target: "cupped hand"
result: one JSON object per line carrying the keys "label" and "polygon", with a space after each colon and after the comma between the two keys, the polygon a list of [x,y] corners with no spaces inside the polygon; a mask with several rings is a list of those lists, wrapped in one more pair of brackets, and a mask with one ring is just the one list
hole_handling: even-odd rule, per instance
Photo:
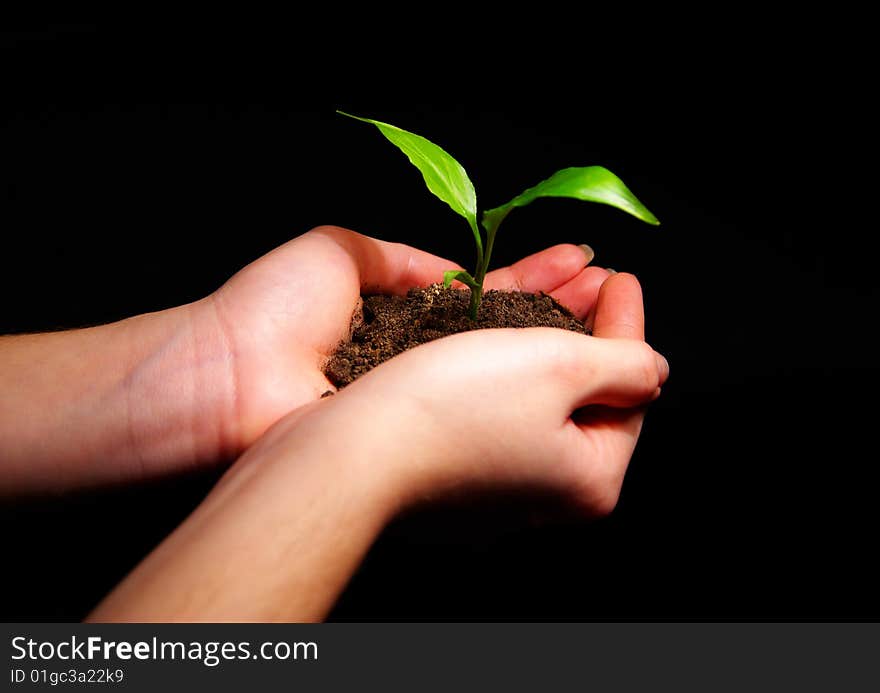
{"label": "cupped hand", "polygon": [[[328,355],[348,333],[352,315],[359,307],[361,292],[404,294],[412,286],[424,286],[441,280],[444,270],[459,268],[455,263],[402,244],[383,242],[339,227],[319,227],[289,242],[247,266],[203,303],[205,323],[221,335],[228,353],[231,403],[223,408],[225,439],[235,441],[232,447],[242,451],[280,417],[334,389],[321,371]],[[485,287],[549,292],[583,318],[591,309],[602,281],[608,273],[598,268],[586,268],[585,252],[576,245],[558,245],[488,274]]]}
{"label": "cupped hand", "polygon": [[642,427],[644,405],[656,398],[668,375],[668,363],[644,341],[644,318],[641,289],[634,275],[616,274],[606,278],[598,293],[592,337],[553,328],[482,330],[455,335],[410,350],[374,369],[334,397],[340,423],[382,417],[381,422],[360,435],[394,439],[382,460],[395,467],[388,477],[402,484],[405,496],[412,499],[479,487],[539,489],[556,493],[590,514],[605,514],[615,506],[626,469]]}
{"label": "cupped hand", "polygon": [[[617,274],[603,281],[596,300],[593,337],[551,328],[481,330],[454,335],[414,348],[378,366],[336,395],[294,409],[251,445],[192,515],[123,581],[89,617],[93,620],[158,621],[181,620],[316,620],[324,617],[380,531],[402,507],[458,490],[523,488],[549,490],[592,514],[608,513],[615,504],[625,470],[640,431],[644,404],[655,398],[669,371],[665,361],[644,342],[641,291],[634,276]],[[316,345],[336,335],[343,326],[320,322],[328,313],[313,313]],[[313,256],[330,234],[330,243],[353,242],[347,233],[332,231],[317,234],[310,248]],[[425,256],[404,250],[413,259],[389,277],[405,276]],[[341,267],[351,260],[350,249],[328,253]],[[590,310],[589,290],[572,292],[582,297],[580,311]],[[354,305],[360,284],[353,282],[344,296]],[[575,278],[587,290],[594,280],[581,271]],[[293,304],[294,325],[309,318]],[[299,353],[306,367],[314,361]],[[281,324],[289,314],[276,315]]]}

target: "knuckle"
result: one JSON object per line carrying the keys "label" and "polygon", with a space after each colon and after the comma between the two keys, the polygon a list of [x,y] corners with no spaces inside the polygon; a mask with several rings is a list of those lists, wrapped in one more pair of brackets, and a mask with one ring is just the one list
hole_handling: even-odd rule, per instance
{"label": "knuckle", "polygon": [[327,236],[336,240],[356,235],[354,231],[335,225],[319,225],[309,230],[306,234],[313,235]]}
{"label": "knuckle", "polygon": [[620,487],[603,489],[603,492],[597,495],[594,500],[591,508],[594,514],[602,517],[610,515],[616,507],[620,496]]}
{"label": "knuckle", "polygon": [[618,502],[623,484],[623,480],[627,464],[609,458],[603,463],[592,486],[593,490],[592,509],[595,514],[605,516],[611,513],[615,508]]}
{"label": "knuckle", "polygon": [[646,342],[639,342],[635,352],[635,372],[637,376],[637,383],[639,387],[646,395],[653,394],[660,385],[660,376],[656,356],[654,351]]}
{"label": "knuckle", "polygon": [[594,516],[607,516],[615,509],[620,496],[622,485],[622,477],[618,474],[602,474],[602,478],[595,478],[586,484],[577,495],[577,503],[586,514]]}
{"label": "knuckle", "polygon": [[512,267],[502,269],[500,286],[505,290],[517,292],[522,292],[524,285],[523,283],[524,279],[520,271]]}
{"label": "knuckle", "polygon": [[568,457],[568,468],[571,475],[569,487],[573,492],[573,499],[582,512],[590,516],[606,516],[614,510],[619,499],[629,459],[622,457],[617,453],[597,443],[585,460],[582,455]]}
{"label": "knuckle", "polygon": [[538,343],[541,354],[537,354],[538,362],[543,364],[548,368],[550,376],[557,380],[568,382],[572,380],[574,374],[589,366],[588,362],[584,359],[580,345],[567,333],[551,328],[544,328],[555,331],[547,334],[546,338],[540,339]]}

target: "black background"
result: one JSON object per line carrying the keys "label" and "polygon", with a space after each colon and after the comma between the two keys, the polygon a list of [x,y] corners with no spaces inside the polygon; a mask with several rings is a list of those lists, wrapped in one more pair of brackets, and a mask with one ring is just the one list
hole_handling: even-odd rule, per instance
{"label": "black background", "polygon": [[[385,120],[427,136],[463,162],[482,201],[492,207],[563,166],[600,163],[617,172],[664,224],[656,230],[605,207],[544,200],[511,216],[496,247],[495,267],[559,242],[590,243],[598,264],[637,273],[647,295],[648,339],[672,364],[672,378],[650,413],[617,510],[608,520],[555,527],[499,528],[493,511],[437,509],[399,520],[380,539],[333,614],[335,619],[876,619],[877,454],[872,445],[878,372],[873,325],[876,301],[870,197],[859,186],[858,108],[849,99],[846,64],[832,65],[811,45],[768,51],[755,31],[682,43],[666,39],[604,51],[586,49],[601,31],[558,31],[547,48],[516,35],[490,51],[468,35],[468,63],[432,41],[333,31],[305,21],[279,27],[145,21],[21,26],[3,34],[0,332],[31,331],[100,323],[201,298],[246,263],[317,224],[334,223],[469,263],[473,252],[467,226],[424,189],[419,175],[375,130],[333,115],[336,108]],[[215,478],[206,476],[61,498],[7,502],[2,510],[5,591],[0,596],[0,616],[7,620],[77,620],[202,499]]]}

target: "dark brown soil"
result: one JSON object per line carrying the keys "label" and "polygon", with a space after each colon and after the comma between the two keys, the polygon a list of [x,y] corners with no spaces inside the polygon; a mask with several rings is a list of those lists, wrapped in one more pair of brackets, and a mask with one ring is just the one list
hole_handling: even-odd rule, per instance
{"label": "dark brown soil", "polygon": [[474,329],[513,327],[555,327],[588,334],[583,323],[548,295],[501,291],[489,291],[484,294],[477,322],[471,321],[467,314],[470,292],[465,290],[447,289],[438,283],[429,287],[411,289],[406,297],[381,295],[365,296],[363,300],[363,315],[357,313],[352,320],[350,341],[341,343],[325,366],[324,373],[337,388],[342,388],[374,367],[407,349],[449,335]]}

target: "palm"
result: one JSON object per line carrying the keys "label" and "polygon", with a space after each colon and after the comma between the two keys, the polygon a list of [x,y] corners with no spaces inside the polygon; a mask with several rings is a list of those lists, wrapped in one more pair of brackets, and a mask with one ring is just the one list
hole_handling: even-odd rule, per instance
{"label": "palm", "polygon": [[[233,355],[240,432],[243,443],[247,445],[275,421],[292,410],[314,400],[333,387],[321,372],[324,360],[340,340],[346,337],[353,312],[358,308],[362,290],[402,294],[410,287],[439,281],[444,270],[456,268],[456,264],[403,245],[386,243],[333,227],[322,227],[296,238],[243,269],[216,293],[214,303]],[[575,246],[557,246],[487,276],[487,286],[552,292],[582,317],[586,315],[607,272],[592,268],[584,272],[584,253]]]}

